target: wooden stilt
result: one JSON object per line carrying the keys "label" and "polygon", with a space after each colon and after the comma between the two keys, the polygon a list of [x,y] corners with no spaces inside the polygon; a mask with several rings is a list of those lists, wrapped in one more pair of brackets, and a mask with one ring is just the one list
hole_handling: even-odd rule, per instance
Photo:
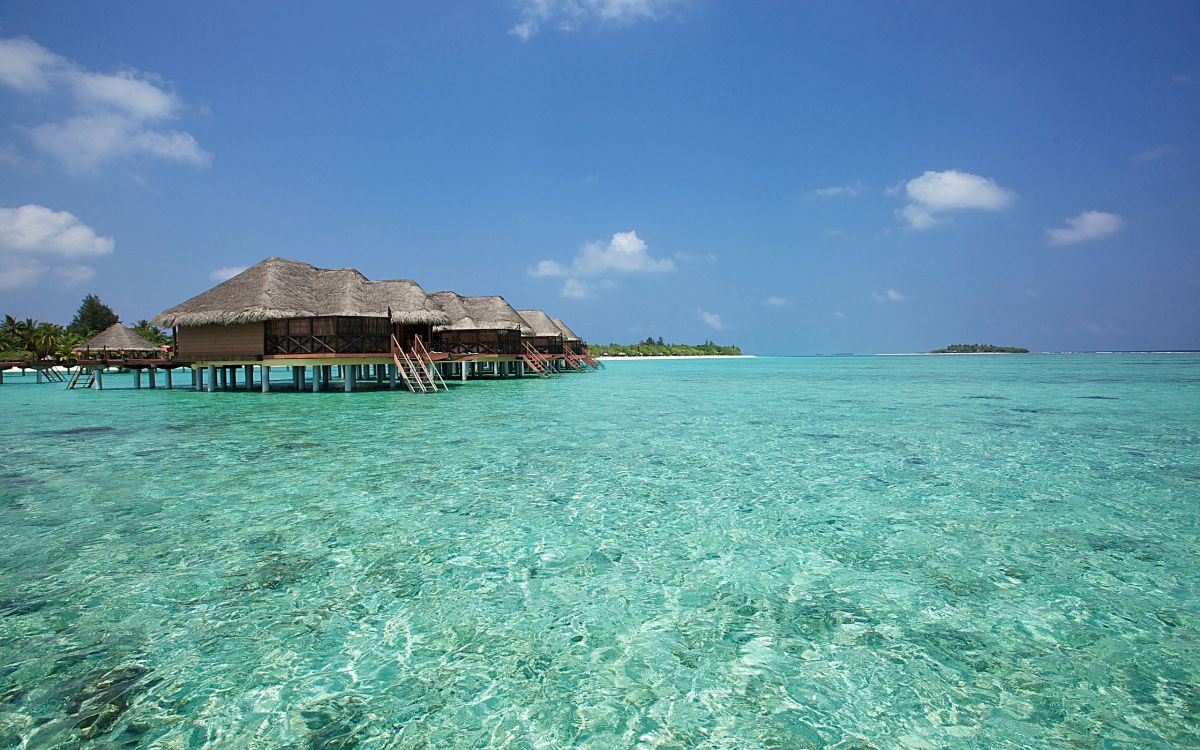
{"label": "wooden stilt", "polygon": [[148,368],[149,388],[152,389],[156,389],[157,386],[156,381],[156,373],[154,367]]}
{"label": "wooden stilt", "polygon": [[96,386],[98,390],[103,390],[103,376],[104,368],[102,367],[96,370]]}
{"label": "wooden stilt", "polygon": [[397,386],[397,367],[393,364],[387,365],[389,384],[389,389],[395,390]]}
{"label": "wooden stilt", "polygon": [[247,390],[253,389],[254,385],[253,378],[253,365],[244,365],[244,371]]}
{"label": "wooden stilt", "polygon": [[165,372],[166,382],[166,388],[169,390],[173,389],[173,368],[166,368]]}
{"label": "wooden stilt", "polygon": [[217,369],[215,365],[210,365],[208,369],[207,380],[205,387],[208,392],[215,392],[217,388]]}
{"label": "wooden stilt", "polygon": [[142,385],[141,382],[141,378],[142,372],[140,368],[134,368],[134,385],[135,389],[141,389]]}
{"label": "wooden stilt", "polygon": [[353,392],[356,387],[356,372],[357,366],[342,366],[345,374],[344,381],[344,392]]}
{"label": "wooden stilt", "polygon": [[267,394],[270,390],[270,367],[264,365],[260,367],[261,391]]}

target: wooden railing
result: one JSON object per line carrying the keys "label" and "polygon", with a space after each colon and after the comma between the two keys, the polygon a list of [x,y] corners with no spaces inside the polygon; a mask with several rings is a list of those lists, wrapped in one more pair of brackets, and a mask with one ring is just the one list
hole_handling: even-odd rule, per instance
{"label": "wooden railing", "polygon": [[[414,350],[423,367],[428,367],[427,372],[432,371],[437,380],[441,383],[441,390],[449,390],[440,372],[433,359],[425,347],[419,335],[414,335]],[[430,383],[434,385],[434,390],[437,391],[437,386],[434,382],[433,377],[430,377]]]}

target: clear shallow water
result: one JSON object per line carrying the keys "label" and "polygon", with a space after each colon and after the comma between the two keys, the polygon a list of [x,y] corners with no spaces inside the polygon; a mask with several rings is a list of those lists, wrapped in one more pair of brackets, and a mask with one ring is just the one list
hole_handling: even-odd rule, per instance
{"label": "clear shallow water", "polygon": [[7,375],[0,401],[0,747],[259,748],[1171,748],[1200,746],[1200,356],[1085,356],[897,357],[612,363],[604,373],[545,381],[472,382],[438,398],[396,393],[71,392]]}

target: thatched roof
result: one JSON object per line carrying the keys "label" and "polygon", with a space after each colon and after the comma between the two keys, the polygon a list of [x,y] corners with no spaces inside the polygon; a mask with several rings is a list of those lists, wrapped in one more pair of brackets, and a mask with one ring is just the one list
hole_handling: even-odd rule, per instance
{"label": "thatched roof", "polygon": [[438,326],[438,330],[520,330],[526,335],[532,335],[531,330],[523,319],[502,296],[477,296],[465,297],[450,291],[434,292],[430,296],[450,318],[450,324]]}
{"label": "thatched roof", "polygon": [[332,316],[367,317],[390,317],[391,322],[409,324],[446,324],[450,319],[415,281],[407,280],[370,281],[355,269],[319,269],[309,264],[276,257],[265,260],[203,293],[156,316],[152,322],[162,326],[248,323],[275,319]]}
{"label": "thatched roof", "polygon": [[560,319],[556,318],[552,318],[552,322],[561,330],[566,341],[580,342],[583,340],[577,335]]}
{"label": "thatched roof", "polygon": [[524,334],[541,337],[562,337],[562,332],[549,316],[543,310],[518,310],[518,312],[528,325],[532,332]]}
{"label": "thatched roof", "polygon": [[79,347],[80,351],[88,350],[129,351],[139,352],[159,350],[158,346],[118,322],[109,327]]}

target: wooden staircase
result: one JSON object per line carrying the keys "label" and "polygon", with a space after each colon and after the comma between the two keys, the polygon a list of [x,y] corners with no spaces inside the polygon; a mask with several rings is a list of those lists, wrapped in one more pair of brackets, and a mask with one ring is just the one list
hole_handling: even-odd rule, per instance
{"label": "wooden staircase", "polygon": [[586,348],[584,348],[579,355],[582,360],[594,370],[601,369],[604,367],[603,363],[594,358]]}
{"label": "wooden staircase", "polygon": [[547,367],[540,354],[527,342],[522,342],[523,350],[521,358],[525,364],[542,378],[549,378],[552,374]]}
{"label": "wooden staircase", "polygon": [[578,371],[582,371],[586,369],[584,364],[582,358],[574,353],[570,346],[563,344],[563,351],[564,359],[568,367]]}
{"label": "wooden staircase", "polygon": [[429,366],[434,361],[425,348],[419,337],[415,338],[415,343],[411,351],[405,351],[393,334],[391,338],[393,360],[404,383],[410,392],[430,393],[449,389],[435,367],[432,375]]}
{"label": "wooden staircase", "polygon": [[81,367],[73,373],[65,388],[72,390],[81,388],[86,389],[90,388],[95,381],[95,374],[93,370]]}

